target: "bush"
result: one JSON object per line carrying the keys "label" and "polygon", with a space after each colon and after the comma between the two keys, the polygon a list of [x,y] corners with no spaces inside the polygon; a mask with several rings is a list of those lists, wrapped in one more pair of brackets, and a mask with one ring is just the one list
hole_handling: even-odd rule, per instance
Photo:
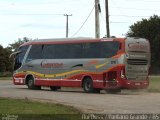
{"label": "bush", "polygon": [[0,72],[0,77],[12,77],[12,72]]}

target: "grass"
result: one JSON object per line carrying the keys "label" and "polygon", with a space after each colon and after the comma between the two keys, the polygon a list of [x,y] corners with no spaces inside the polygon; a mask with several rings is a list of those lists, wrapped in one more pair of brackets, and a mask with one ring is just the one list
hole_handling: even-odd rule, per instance
{"label": "grass", "polygon": [[147,90],[149,92],[160,92],[160,76],[150,76],[150,82],[149,86]]}
{"label": "grass", "polygon": [[12,77],[0,77],[0,80],[12,80]]}
{"label": "grass", "polygon": [[19,115],[23,118],[22,119],[27,117],[36,118],[34,117],[39,118],[46,117],[44,118],[53,117],[57,120],[58,119],[70,120],[80,118],[80,112],[76,109],[72,107],[66,106],[59,104],[46,103],[34,102],[27,99],[25,100],[12,99],[6,98],[0,98],[0,115],[4,115],[8,114],[15,115]]}

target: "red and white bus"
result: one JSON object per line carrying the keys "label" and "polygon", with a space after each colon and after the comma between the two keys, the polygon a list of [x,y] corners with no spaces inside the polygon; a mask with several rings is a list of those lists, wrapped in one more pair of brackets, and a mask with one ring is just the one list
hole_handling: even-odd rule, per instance
{"label": "red and white bus", "polygon": [[149,83],[149,74],[148,76],[150,65],[150,45],[148,40],[141,38],[110,38],[96,39],[80,38],[72,39],[68,38],[66,39],[52,39],[34,40],[23,44],[19,47],[18,51],[14,53],[15,57],[14,72],[13,77],[13,81],[15,85],[27,85],[29,89],[41,89],[42,86],[49,87],[54,91],[59,89],[62,87],[82,87],[86,93],[93,92],[100,92],[100,90],[109,90],[118,91],[122,89],[143,89],[148,87]]}

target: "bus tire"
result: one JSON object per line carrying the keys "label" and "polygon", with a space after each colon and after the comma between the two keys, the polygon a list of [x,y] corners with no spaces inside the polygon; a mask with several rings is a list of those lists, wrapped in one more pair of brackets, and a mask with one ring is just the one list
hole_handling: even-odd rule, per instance
{"label": "bus tire", "polygon": [[101,89],[97,88],[95,88],[94,91],[96,93],[100,93]]}
{"label": "bus tire", "polygon": [[56,91],[62,87],[54,86],[50,86],[51,91]]}
{"label": "bus tire", "polygon": [[83,82],[83,88],[84,92],[89,93],[93,93],[94,92],[93,83],[92,79],[88,77],[89,78],[85,78]]}
{"label": "bus tire", "polygon": [[111,94],[117,94],[121,92],[121,89],[109,89],[105,91],[108,93]]}
{"label": "bus tire", "polygon": [[27,85],[29,89],[37,90],[41,90],[41,86],[35,86],[34,83],[34,79],[31,75],[30,77],[28,77],[27,81]]}

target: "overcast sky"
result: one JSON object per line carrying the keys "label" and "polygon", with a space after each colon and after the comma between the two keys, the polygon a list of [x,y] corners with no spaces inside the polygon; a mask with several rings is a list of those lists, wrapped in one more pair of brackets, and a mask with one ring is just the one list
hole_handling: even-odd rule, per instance
{"label": "overcast sky", "polygon": [[[9,45],[8,44],[12,43],[20,38],[26,37],[34,39],[39,38],[39,39],[48,38],[64,38],[66,30],[66,18],[63,14],[73,14],[69,19],[69,37],[72,37],[74,34],[74,37],[95,37],[94,17],[95,13],[92,10],[94,6],[94,0],[0,0],[0,44],[5,47]],[[147,18],[155,14],[160,16],[160,0],[109,0],[110,27],[111,36],[121,37],[125,37],[125,35],[129,29],[129,26],[133,24],[137,21],[139,21],[143,18]],[[101,37],[102,37],[106,34],[105,25],[105,13],[104,6],[105,0],[100,0],[101,7],[102,11],[100,15]],[[89,15],[91,12],[91,14],[87,21],[79,32],[75,34],[82,25]]]}

